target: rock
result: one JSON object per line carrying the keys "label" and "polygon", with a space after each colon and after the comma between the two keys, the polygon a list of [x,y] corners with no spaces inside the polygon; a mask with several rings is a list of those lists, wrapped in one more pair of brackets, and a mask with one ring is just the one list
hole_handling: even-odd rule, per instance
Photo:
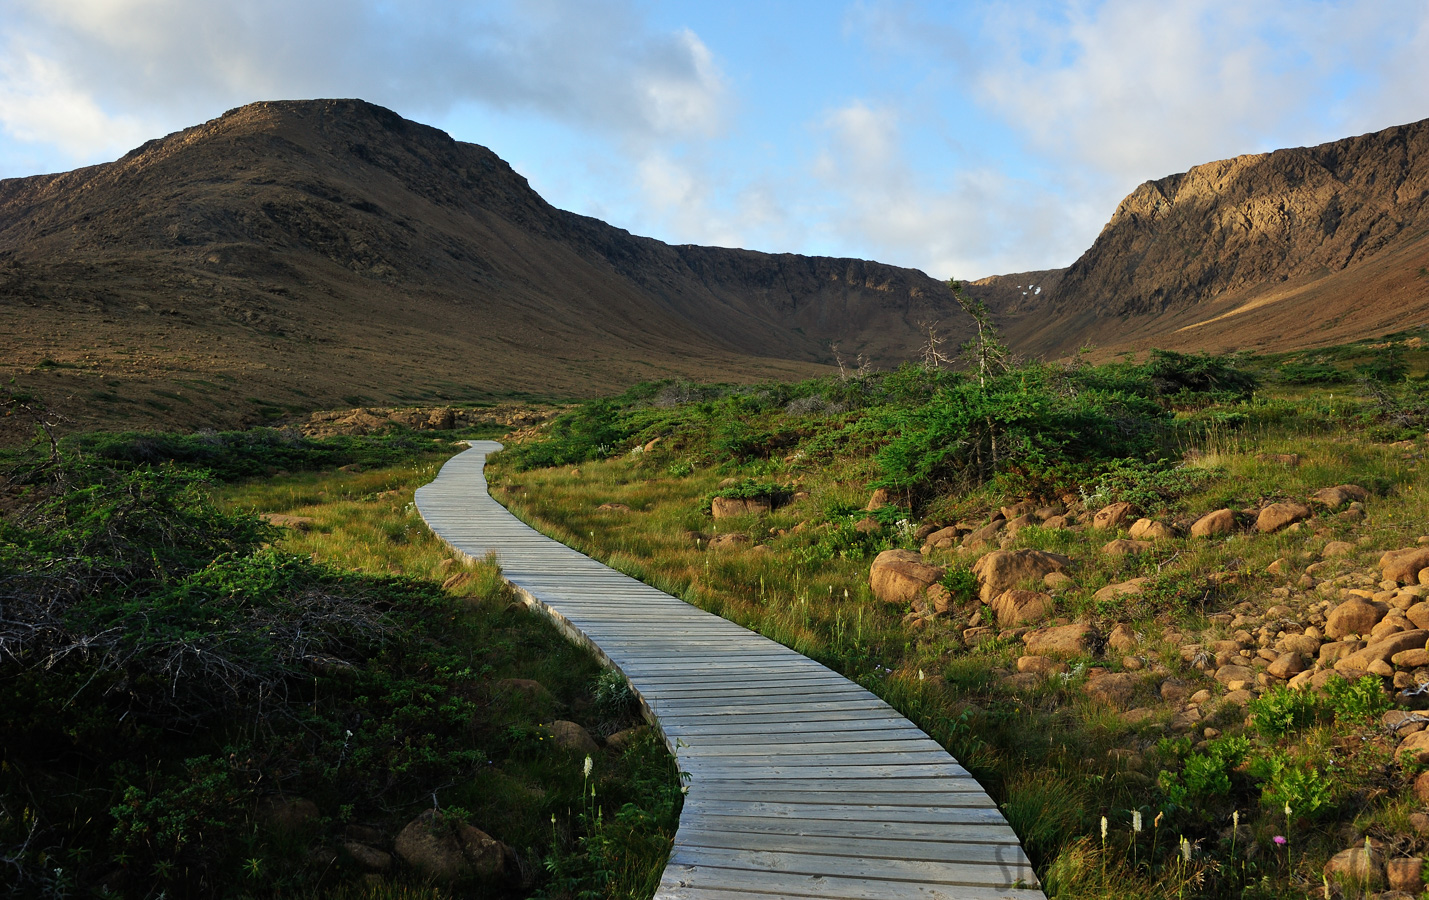
{"label": "rock", "polygon": [[1356,501],[1361,502],[1367,501],[1369,495],[1367,490],[1356,485],[1347,484],[1322,489],[1311,495],[1309,501],[1320,504],[1332,510]]}
{"label": "rock", "polygon": [[1134,631],[1128,624],[1122,623],[1115,626],[1109,634],[1107,642],[1112,649],[1118,652],[1125,653],[1135,648],[1139,644]]}
{"label": "rock", "polygon": [[1380,560],[1380,565],[1385,580],[1393,581],[1403,584],[1413,584],[1418,582],[1420,571],[1429,567],[1429,547],[1417,547],[1404,550],[1392,551],[1383,554]]}
{"label": "rock", "polygon": [[1364,885],[1376,884],[1383,881],[1385,872],[1382,855],[1371,849],[1360,846],[1341,851],[1335,855],[1324,865],[1323,876],[1329,880],[1349,881]]}
{"label": "rock", "polygon": [[773,506],[768,498],[738,498],[716,497],[711,500],[711,511],[713,518],[717,519],[748,515],[757,515],[768,514]]}
{"label": "rock", "polygon": [[1129,520],[1132,512],[1132,504],[1125,502],[1119,502],[1108,505],[1097,512],[1092,521],[1093,528],[1100,530],[1115,529],[1120,527]]}
{"label": "rock", "polygon": [[1405,612],[1406,616],[1417,628],[1429,628],[1429,603],[1423,602],[1413,603]]}
{"label": "rock", "polygon": [[622,513],[626,513],[631,512],[631,508],[627,505],[619,503],[609,502],[603,503],[596,507],[598,511],[606,511]]}
{"label": "rock", "polygon": [[901,550],[887,550],[877,555],[870,569],[870,585],[875,597],[886,603],[902,605],[911,603],[915,597],[922,596],[929,586],[939,581],[947,573],[945,568],[925,564],[917,552]]}
{"label": "rock", "polygon": [[1136,555],[1152,549],[1151,542],[1143,540],[1118,539],[1107,543],[1102,549],[1103,554],[1111,556]]}
{"label": "rock", "polygon": [[320,818],[320,812],[316,804],[306,798],[298,797],[286,798],[276,795],[269,795],[262,798],[259,803],[259,817],[273,829],[285,834],[293,834],[303,830]]}
{"label": "rock", "polygon": [[1219,667],[1214,676],[1219,683],[1228,686],[1236,682],[1247,683],[1253,682],[1255,674],[1254,670],[1245,666],[1234,664],[1230,664]]}
{"label": "rock", "polygon": [[1421,803],[1429,803],[1429,770],[1419,774],[1414,783],[1414,793]]}
{"label": "rock", "polygon": [[1356,545],[1350,542],[1340,541],[1331,541],[1325,545],[1321,552],[1321,558],[1326,559],[1341,558],[1349,556],[1354,553],[1356,549]]}
{"label": "rock", "polygon": [[1387,614],[1387,606],[1370,601],[1360,597],[1353,597],[1332,610],[1327,616],[1325,626],[1325,633],[1328,638],[1338,639],[1350,634],[1366,634]]}
{"label": "rock", "polygon": [[1287,652],[1281,654],[1267,666],[1266,672],[1274,677],[1287,680],[1303,671],[1306,663],[1299,653]]}
{"label": "rock", "polygon": [[1126,708],[1135,692],[1137,681],[1136,676],[1126,673],[1110,673],[1089,680],[1086,684],[1084,690],[1088,695],[1118,708]]}
{"label": "rock", "polygon": [[1261,510],[1256,519],[1255,528],[1262,533],[1273,533],[1290,525],[1308,518],[1312,515],[1312,510],[1303,504],[1292,501],[1287,501],[1269,505]]}
{"label": "rock", "polygon": [[1387,860],[1386,865],[1386,872],[1389,888],[1393,891],[1405,892],[1414,897],[1418,897],[1424,889],[1423,868],[1424,859],[1420,857],[1403,857]]}
{"label": "rock", "polygon": [[1080,623],[1039,629],[1029,632],[1022,637],[1030,655],[1051,656],[1079,656],[1090,652],[1096,633],[1088,626]]}
{"label": "rock", "polygon": [[317,519],[310,517],[271,513],[260,514],[259,518],[271,525],[278,527],[290,528],[300,531],[306,531],[317,524]]}
{"label": "rock", "polygon": [[870,534],[881,532],[883,528],[882,524],[876,519],[872,517],[865,517],[854,524],[854,528],[861,533]]}
{"label": "rock", "polygon": [[1025,527],[1041,524],[1030,515],[1025,515],[1013,519],[1007,520],[1004,529],[1004,533],[1009,537],[1014,536]]}
{"label": "rock", "polygon": [[504,872],[509,851],[503,844],[471,825],[446,820],[437,810],[426,810],[402,829],[393,844],[396,855],[423,876],[450,883],[474,876],[490,877]]}
{"label": "rock", "polygon": [[1107,585],[1095,592],[1094,599],[1101,601],[1106,601],[1115,599],[1123,596],[1140,594],[1146,585],[1152,580],[1148,577],[1141,577],[1120,583]]}
{"label": "rock", "polygon": [[619,731],[608,736],[605,740],[606,747],[617,752],[624,752],[645,730],[645,726],[637,726]]}
{"label": "rock", "polygon": [[1056,515],[1042,521],[1042,528],[1050,530],[1055,530],[1064,529],[1070,526],[1071,522],[1066,516],[1060,515]]}
{"label": "rock", "polygon": [[342,844],[344,849],[358,866],[368,872],[384,873],[390,870],[392,866],[392,854],[356,841],[347,841]]}
{"label": "rock", "polygon": [[980,596],[983,602],[990,602],[992,598],[1027,581],[1042,581],[1048,573],[1064,571],[1070,564],[1070,559],[1060,555],[1038,550],[993,551],[979,559],[971,568],[981,584]]}
{"label": "rock", "polygon": [[1391,634],[1341,658],[1336,664],[1337,670],[1340,663],[1348,663],[1362,669],[1366,669],[1375,661],[1387,662],[1400,652],[1410,650],[1423,649],[1429,637],[1429,631],[1415,629]]}
{"label": "rock", "polygon": [[1194,522],[1191,528],[1191,535],[1198,537],[1209,537],[1229,534],[1234,531],[1236,522],[1234,512],[1229,509],[1219,509],[1206,514]]}
{"label": "rock", "polygon": [[1312,659],[1318,656],[1320,646],[1322,642],[1317,638],[1303,634],[1298,635],[1288,635],[1278,643],[1278,648],[1285,652],[1293,652],[1301,655],[1308,659]]}
{"label": "rock", "polygon": [[949,526],[934,530],[923,537],[923,546],[925,551],[931,549],[948,549],[958,542],[960,533],[957,527]]}
{"label": "rock", "polygon": [[924,596],[927,605],[934,615],[946,613],[952,608],[953,602],[951,593],[941,583],[934,583],[927,588]]}
{"label": "rock", "polygon": [[1395,761],[1408,765],[1421,765],[1429,761],[1429,730],[1423,730],[1410,734],[1401,741],[1393,755]]}
{"label": "rock", "polygon": [[1017,673],[1006,677],[1002,679],[1003,685],[1010,690],[1015,691],[1027,691],[1035,689],[1040,681],[1039,676],[1031,673]]}
{"label": "rock", "polygon": [[1278,576],[1283,576],[1287,574],[1291,571],[1291,564],[1288,559],[1281,557],[1272,562],[1266,569],[1267,573]]}
{"label": "rock", "polygon": [[1258,453],[1257,458],[1262,461],[1275,463],[1289,467],[1297,467],[1300,462],[1300,458],[1299,454],[1293,453]]}
{"label": "rock", "polygon": [[1420,648],[1405,650],[1394,654],[1391,658],[1391,662],[1397,667],[1407,669],[1414,669],[1429,666],[1429,650]]}
{"label": "rock", "polygon": [[1006,519],[997,519],[989,524],[969,533],[962,539],[961,546],[972,549],[977,549],[993,541],[998,533],[1002,531],[1006,524]]}
{"label": "rock", "polygon": [[[1062,572],[1052,572],[1043,577],[1043,585],[1049,590],[1063,590],[1074,586],[1075,582],[1071,577]],[[1425,606],[1429,609],[1429,603]]]}
{"label": "rock", "polygon": [[452,591],[458,590],[475,580],[473,573],[469,572],[458,572],[451,575],[444,580],[442,584],[443,590]]}
{"label": "rock", "polygon": [[1011,521],[1023,516],[1031,515],[1037,510],[1037,504],[1031,500],[1023,500],[1011,506],[1005,506],[1000,508],[1000,512],[1005,520]]}
{"label": "rock", "polygon": [[1012,589],[999,594],[990,605],[997,616],[999,624],[1005,628],[1023,624],[1034,624],[1042,621],[1050,616],[1053,606],[1053,600],[1048,594],[1016,589]]}
{"label": "rock", "polygon": [[577,723],[564,720],[557,720],[546,725],[545,729],[553,741],[558,745],[570,751],[591,754],[598,752],[599,746],[586,729]]}
{"label": "rock", "polygon": [[715,534],[708,542],[707,547],[711,550],[730,550],[739,549],[752,543],[750,539],[746,534],[734,532]]}
{"label": "rock", "polygon": [[1160,695],[1165,702],[1172,704],[1182,704],[1187,700],[1192,692],[1190,684],[1180,679],[1171,678],[1163,681],[1159,688]]}
{"label": "rock", "polygon": [[872,493],[870,499],[864,509],[867,511],[875,511],[884,507],[890,505],[890,492],[885,488],[877,488]]}
{"label": "rock", "polygon": [[[944,526],[933,523],[924,523],[916,528],[914,532],[914,539],[923,542],[927,542],[932,534],[944,529]],[[952,531],[956,534],[956,527]]]}
{"label": "rock", "polygon": [[1017,668],[1020,673],[1030,673],[1040,675],[1068,672],[1068,666],[1064,663],[1046,656],[1028,655],[1017,658]]}
{"label": "rock", "polygon": [[1423,836],[1429,835],[1429,814],[1420,812],[1410,814],[1409,819],[1410,825],[1418,835]]}
{"label": "rock", "polygon": [[1148,518],[1142,518],[1133,524],[1128,532],[1131,539],[1152,541],[1170,539],[1177,537],[1175,530],[1170,525]]}

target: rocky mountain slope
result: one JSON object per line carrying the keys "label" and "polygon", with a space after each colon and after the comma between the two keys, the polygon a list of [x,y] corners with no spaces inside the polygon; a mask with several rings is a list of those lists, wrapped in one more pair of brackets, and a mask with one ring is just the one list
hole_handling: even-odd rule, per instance
{"label": "rocky mountain slope", "polygon": [[497,155],[360,100],[252,103],[201,125],[149,142],[115,162],[66,173],[0,181],[0,376],[41,390],[52,404],[87,424],[146,421],[227,424],[330,406],[590,394],[661,376],[739,379],[804,374],[833,361],[830,344],[888,367],[916,355],[919,321],[961,319],[945,285],[918,272],[871,262],[663,244],[548,205]]}
{"label": "rocky mountain slope", "polygon": [[[1321,145],[1243,156],[1194,167],[1188,172],[1144,183],[1124,199],[1092,247],[1068,269],[987,278],[970,288],[1001,312],[1011,343],[1028,353],[1066,353],[1083,346],[1286,349],[1361,340],[1429,320],[1429,120]],[[1039,295],[1022,290],[1033,281],[1045,288]]]}

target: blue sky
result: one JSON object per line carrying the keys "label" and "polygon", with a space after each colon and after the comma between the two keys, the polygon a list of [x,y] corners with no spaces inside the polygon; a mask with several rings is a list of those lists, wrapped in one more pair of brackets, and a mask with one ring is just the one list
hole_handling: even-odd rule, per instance
{"label": "blue sky", "polygon": [[661,240],[876,259],[960,278],[1067,265],[1090,244],[1121,198],[1139,183],[1225,156],[1321,142],[1429,117],[1429,0],[993,2],[726,0],[720,3],[623,0],[310,0],[0,0],[0,178],[55,171],[116,158],[133,146],[255,100],[357,95],[490,148],[512,163],[552,203]]}

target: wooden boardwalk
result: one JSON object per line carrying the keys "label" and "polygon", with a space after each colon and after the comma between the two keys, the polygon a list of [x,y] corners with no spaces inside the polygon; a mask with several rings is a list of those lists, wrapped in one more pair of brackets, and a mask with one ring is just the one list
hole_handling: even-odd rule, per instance
{"label": "wooden boardwalk", "polygon": [[625,674],[690,779],[680,824],[657,897],[686,900],[768,897],[955,900],[1041,900],[1036,878],[1016,836],[990,798],[949,753],[871,692],[792,650],[622,574],[530,529],[488,496],[483,471],[485,457],[502,445],[485,440],[447,462],[435,481],[416,491],[416,506],[432,530],[462,554],[479,559],[494,550],[506,577],[526,601],[551,616],[566,633]]}

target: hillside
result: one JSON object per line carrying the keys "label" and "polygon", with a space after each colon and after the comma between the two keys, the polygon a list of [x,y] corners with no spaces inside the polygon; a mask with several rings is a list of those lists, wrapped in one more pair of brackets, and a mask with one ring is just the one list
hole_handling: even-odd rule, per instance
{"label": "hillside", "polygon": [[[1400,330],[1429,319],[1429,120],[1312,147],[1289,149],[1219,161],[1141,185],[1123,200],[1091,248],[1067,269],[994,277],[977,282],[971,289],[999,311],[1012,344],[1027,353],[1062,355],[1088,343],[1107,348],[1156,346],[1220,351],[1242,348],[1278,350],[1335,344]],[[1046,289],[1024,295],[1020,286],[1035,282]]]}
{"label": "hillside", "polygon": [[918,272],[870,262],[665,244],[550,206],[496,154],[357,99],[255,103],[198,126],[147,143],[115,162],[58,174],[0,181],[0,376],[39,390],[80,426],[129,423],[234,425],[309,409],[363,404],[493,400],[508,396],[588,396],[641,380],[671,377],[744,380],[808,374],[833,361],[829,345],[888,367],[916,355],[919,320],[958,318],[945,285]]}

